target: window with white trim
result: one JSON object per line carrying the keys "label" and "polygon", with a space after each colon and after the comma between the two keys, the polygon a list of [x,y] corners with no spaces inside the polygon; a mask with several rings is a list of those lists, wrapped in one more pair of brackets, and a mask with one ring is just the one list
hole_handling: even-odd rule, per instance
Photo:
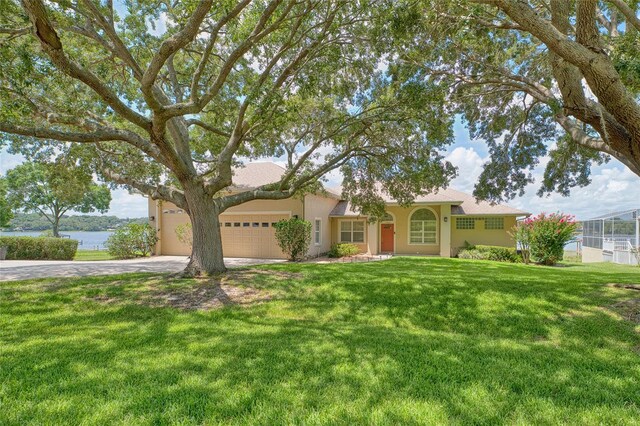
{"label": "window with white trim", "polygon": [[459,230],[471,230],[475,229],[475,218],[463,217],[460,217],[456,218],[456,229]]}
{"label": "window with white trim", "polygon": [[345,220],[340,222],[340,242],[345,243],[364,243],[365,220]]}
{"label": "window with white trim", "polygon": [[409,240],[410,244],[433,244],[437,243],[437,219],[434,212],[429,209],[424,208],[415,211],[411,216],[410,221],[410,238]]}
{"label": "window with white trim", "polygon": [[504,218],[502,217],[488,217],[486,218],[485,219],[485,230],[503,230],[504,228]]}
{"label": "window with white trim", "polygon": [[322,223],[321,219],[316,218],[315,220],[314,227],[314,241],[315,245],[320,245],[321,243],[321,229]]}

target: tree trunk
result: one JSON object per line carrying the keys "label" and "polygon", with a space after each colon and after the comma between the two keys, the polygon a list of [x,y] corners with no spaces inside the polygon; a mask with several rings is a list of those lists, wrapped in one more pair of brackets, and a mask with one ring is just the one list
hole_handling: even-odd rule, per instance
{"label": "tree trunk", "polygon": [[52,223],[53,229],[52,231],[53,237],[58,238],[60,237],[59,232],[59,221],[60,219],[57,215]]}
{"label": "tree trunk", "polygon": [[219,216],[220,209],[211,196],[207,194],[201,186],[189,185],[184,187],[184,194],[187,202],[189,215],[192,227],[192,252],[190,261],[183,273],[189,276],[216,274],[225,272],[226,268],[224,264]]}

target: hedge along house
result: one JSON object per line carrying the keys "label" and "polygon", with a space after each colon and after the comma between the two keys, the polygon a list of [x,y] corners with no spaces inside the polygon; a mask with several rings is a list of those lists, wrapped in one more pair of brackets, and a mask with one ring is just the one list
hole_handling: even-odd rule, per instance
{"label": "hedge along house", "polygon": [[614,212],[590,219],[582,222],[583,231],[582,246],[582,263],[605,262],[610,262],[634,265],[639,263],[637,254],[640,247],[640,209],[632,209],[627,211]]}
{"label": "hedge along house", "polygon": [[[418,197],[411,207],[401,207],[392,198],[385,198],[387,215],[381,222],[372,221],[360,213],[336,191],[326,190],[317,194],[309,194],[284,200],[255,200],[233,207],[222,213],[220,218],[223,249],[225,257],[285,258],[276,241],[274,224],[280,220],[295,217],[302,218],[312,223],[312,237],[308,256],[316,256],[327,252],[335,243],[354,243],[363,253],[372,254],[388,253],[402,255],[433,255],[447,257],[453,256],[466,243],[515,247],[515,243],[509,233],[518,218],[529,214],[505,205],[492,205],[486,202],[477,202],[471,195],[451,189],[442,189],[436,193]],[[177,239],[176,227],[189,221],[188,214],[170,203],[149,199],[149,222],[157,229],[159,240],[154,253],[160,255],[190,255],[190,247]],[[259,186],[279,181],[285,170],[274,163],[250,163],[235,170],[230,192],[246,191]]]}

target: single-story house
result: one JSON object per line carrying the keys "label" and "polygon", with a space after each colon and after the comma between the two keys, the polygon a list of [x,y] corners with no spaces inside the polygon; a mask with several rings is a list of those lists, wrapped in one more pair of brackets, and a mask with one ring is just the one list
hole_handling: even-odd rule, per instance
{"label": "single-story house", "polygon": [[[401,207],[394,199],[386,198],[387,216],[380,222],[370,221],[335,191],[328,189],[322,193],[306,195],[283,200],[255,200],[231,208],[220,215],[224,255],[230,257],[285,258],[276,242],[274,224],[280,220],[296,216],[312,222],[312,240],[308,255],[315,256],[327,252],[334,243],[352,243],[357,245],[363,253],[374,254],[434,255],[445,257],[452,257],[466,243],[515,247],[515,242],[509,234],[518,217],[527,216],[526,212],[505,205],[477,202],[471,195],[451,189],[443,189],[435,193],[417,197],[411,207]],[[176,229],[178,225],[189,222],[188,214],[171,203],[149,199],[149,216],[151,225],[157,229],[159,238],[154,254],[171,255],[188,255],[191,248],[177,240]],[[236,170],[230,192],[243,191],[280,180],[285,169],[275,164],[264,162],[248,164]]]}

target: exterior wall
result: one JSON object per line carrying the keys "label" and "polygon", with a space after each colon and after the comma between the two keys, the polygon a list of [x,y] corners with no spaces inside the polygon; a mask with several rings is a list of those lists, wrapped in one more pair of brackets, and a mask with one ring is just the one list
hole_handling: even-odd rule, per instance
{"label": "exterior wall", "polygon": [[[160,255],[190,255],[191,249],[188,245],[180,242],[177,237],[175,230],[180,224],[189,223],[189,216],[185,213],[177,213],[181,210],[173,204],[165,201],[157,203],[158,206],[156,210],[156,200],[149,200],[149,217],[154,216],[155,220],[149,223],[158,230],[159,241],[155,250],[155,254]],[[290,215],[297,215],[303,218],[304,210],[304,206],[303,201],[298,198],[292,198],[284,200],[255,200],[230,208],[220,215],[223,222],[226,215],[257,213],[280,213]]]}
{"label": "exterior wall", "polygon": [[[339,223],[343,220],[365,220],[366,222],[366,217],[347,217],[343,218],[337,217],[330,218],[331,226],[331,244],[340,243],[340,228]],[[371,240],[370,231],[371,227],[370,224],[365,223],[365,243],[353,243],[358,247],[362,253],[375,253],[376,251],[372,250],[370,244]]]}
{"label": "exterior wall", "polygon": [[288,198],[290,199],[278,200],[253,200],[227,209],[221,216],[228,214],[236,214],[244,212],[277,213],[285,212],[288,213],[290,212],[292,216],[298,215],[298,217],[302,218],[304,214],[304,206],[303,201],[299,198]]}
{"label": "exterior wall", "polygon": [[[331,198],[314,195],[311,194],[304,197],[304,219],[312,223],[312,239],[308,254],[310,256],[316,256],[329,251],[332,243],[331,232],[331,227],[329,214],[336,205],[338,200]],[[321,233],[320,244],[316,245],[314,241],[315,229],[315,222],[316,218],[321,219]]]}
{"label": "exterior wall", "polygon": [[[478,220],[474,230],[457,230],[455,221],[458,216],[454,216],[450,218],[451,226],[451,248],[455,255],[464,245],[466,241],[474,245],[490,245],[508,247],[515,247],[515,240],[509,235],[509,231],[515,226],[517,221],[515,216],[504,216],[504,229],[500,230],[484,230],[484,220]],[[481,216],[469,216],[472,217],[483,217]]]}
{"label": "exterior wall", "polygon": [[600,249],[590,247],[586,247],[582,246],[582,263],[591,263],[602,262],[604,261],[603,256],[603,251]]}
{"label": "exterior wall", "polygon": [[451,228],[452,224],[451,215],[451,205],[441,205],[441,211],[439,224],[440,228],[440,253],[439,253],[441,257],[452,257],[451,238]]}
{"label": "exterior wall", "polygon": [[[387,206],[386,210],[394,216],[395,220],[395,254],[430,255],[440,255],[440,243],[443,237],[440,235],[442,224],[441,205],[415,205],[408,208],[397,206]],[[436,244],[430,244],[426,245],[420,244],[409,244],[409,219],[411,214],[416,210],[425,207],[432,209],[435,213],[438,221],[437,240]],[[376,232],[380,233],[380,227],[378,224]]]}

